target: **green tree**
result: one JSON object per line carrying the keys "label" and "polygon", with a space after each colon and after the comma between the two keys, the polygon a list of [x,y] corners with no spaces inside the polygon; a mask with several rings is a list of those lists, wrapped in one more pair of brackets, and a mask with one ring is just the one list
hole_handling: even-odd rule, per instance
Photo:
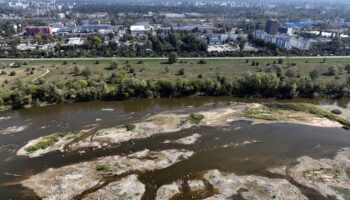
{"label": "green tree", "polygon": [[81,73],[80,69],[78,68],[80,67],[75,66],[74,69],[74,74],[75,76],[79,76]]}
{"label": "green tree", "polygon": [[168,57],[168,62],[169,64],[173,64],[177,62],[177,54],[175,52],[171,52]]}
{"label": "green tree", "polygon": [[320,74],[318,70],[315,69],[311,71],[310,74],[310,78],[313,80],[315,80],[319,78]]}
{"label": "green tree", "polygon": [[338,74],[338,69],[334,66],[332,66],[328,68],[328,70],[327,74],[330,76],[334,76]]}
{"label": "green tree", "polygon": [[185,74],[185,70],[186,69],[182,68],[178,70],[177,75],[184,75]]}
{"label": "green tree", "polygon": [[247,42],[246,39],[239,37],[238,40],[238,45],[240,49],[241,53],[243,51]]}
{"label": "green tree", "polygon": [[86,67],[81,73],[81,75],[86,77],[87,78],[91,76],[92,74],[92,72],[90,68],[88,67]]}

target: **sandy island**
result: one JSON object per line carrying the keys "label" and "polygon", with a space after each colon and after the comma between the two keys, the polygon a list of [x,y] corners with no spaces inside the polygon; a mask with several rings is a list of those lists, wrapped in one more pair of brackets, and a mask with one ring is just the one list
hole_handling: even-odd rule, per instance
{"label": "sandy island", "polygon": [[[86,148],[96,148],[107,147],[113,144],[124,142],[136,139],[141,139],[150,137],[157,134],[164,134],[178,131],[196,126],[225,126],[234,121],[249,120],[254,124],[269,123],[291,123],[323,127],[340,127],[344,126],[340,123],[318,115],[300,111],[284,109],[276,109],[270,108],[262,104],[254,103],[232,103],[226,107],[200,111],[193,114],[180,114],[171,112],[167,112],[156,114],[133,124],[128,124],[120,126],[99,130],[95,134],[91,134],[87,137],[82,137],[81,139],[69,140],[62,139],[49,146],[44,145],[45,148],[38,148],[34,151],[28,151],[29,148],[41,141],[43,137],[29,141],[28,143],[17,152],[17,155],[23,155],[33,157],[39,156],[52,151],[60,150],[64,147],[68,147],[72,150],[80,150]],[[190,144],[196,141],[198,136],[190,138],[185,138],[186,141],[174,141],[178,143]]]}

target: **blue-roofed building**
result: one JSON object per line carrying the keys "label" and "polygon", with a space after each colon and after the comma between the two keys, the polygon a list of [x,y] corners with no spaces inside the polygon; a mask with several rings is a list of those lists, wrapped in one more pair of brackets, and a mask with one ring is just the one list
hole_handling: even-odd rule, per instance
{"label": "blue-roofed building", "polygon": [[303,21],[305,22],[299,21],[294,21],[285,23],[284,24],[283,26],[286,27],[296,27],[301,28],[310,26],[313,24],[310,22]]}
{"label": "blue-roofed building", "polygon": [[93,22],[91,23],[86,23],[79,27],[79,29],[78,29],[80,33],[89,33],[98,31],[99,32],[112,32],[114,27],[109,24],[101,24],[98,22]]}

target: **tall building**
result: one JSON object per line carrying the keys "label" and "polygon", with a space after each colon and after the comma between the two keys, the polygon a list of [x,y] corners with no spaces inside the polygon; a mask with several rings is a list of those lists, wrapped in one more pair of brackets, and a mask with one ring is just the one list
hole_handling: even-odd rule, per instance
{"label": "tall building", "polygon": [[267,32],[269,34],[277,34],[279,30],[280,27],[280,23],[276,22],[278,21],[272,20],[268,20],[265,27],[265,32]]}

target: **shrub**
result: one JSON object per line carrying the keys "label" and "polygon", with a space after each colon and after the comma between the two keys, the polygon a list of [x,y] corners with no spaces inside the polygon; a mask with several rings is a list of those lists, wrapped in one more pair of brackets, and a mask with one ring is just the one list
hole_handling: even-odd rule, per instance
{"label": "shrub", "polygon": [[178,71],[176,75],[185,75],[185,71],[184,68],[182,68],[179,70]]}
{"label": "shrub", "polygon": [[142,60],[140,60],[136,63],[139,64],[143,64],[145,62]]}
{"label": "shrub", "polygon": [[63,61],[63,65],[67,65],[69,63],[66,61],[67,60]]}
{"label": "shrub", "polygon": [[74,69],[74,74],[75,76],[79,76],[81,73],[80,69],[78,68],[80,67],[75,66]]}
{"label": "shrub", "polygon": [[107,171],[111,170],[112,166],[108,163],[98,163],[96,166],[96,170],[99,171]]}
{"label": "shrub", "polygon": [[107,69],[110,70],[116,70],[118,68],[118,64],[116,62],[112,62]]}
{"label": "shrub", "polygon": [[100,64],[100,61],[98,60],[96,60],[94,64]]}
{"label": "shrub", "polygon": [[90,68],[88,67],[86,67],[82,72],[81,74],[86,77],[88,77],[92,75],[92,72]]}
{"label": "shrub", "polygon": [[195,123],[197,124],[199,123],[205,118],[204,115],[197,113],[192,113],[188,118],[188,119],[191,123]]}
{"label": "shrub", "polygon": [[177,54],[175,52],[171,52],[169,55],[168,59],[168,63],[171,64],[173,64],[177,62]]}
{"label": "shrub", "polygon": [[15,71],[11,71],[9,75],[10,76],[16,76],[16,72]]}
{"label": "shrub", "polygon": [[331,113],[338,115],[342,114],[342,112],[338,109],[334,109],[330,111],[333,112]]}
{"label": "shrub", "polygon": [[198,61],[198,64],[207,64],[207,61],[203,59],[202,59]]}
{"label": "shrub", "polygon": [[133,124],[127,124],[123,125],[117,126],[117,128],[122,128],[120,129],[124,128],[128,131],[132,131],[135,130],[136,126]]}
{"label": "shrub", "polygon": [[135,69],[132,67],[131,66],[128,70],[128,73],[133,74],[131,73],[135,73]]}

